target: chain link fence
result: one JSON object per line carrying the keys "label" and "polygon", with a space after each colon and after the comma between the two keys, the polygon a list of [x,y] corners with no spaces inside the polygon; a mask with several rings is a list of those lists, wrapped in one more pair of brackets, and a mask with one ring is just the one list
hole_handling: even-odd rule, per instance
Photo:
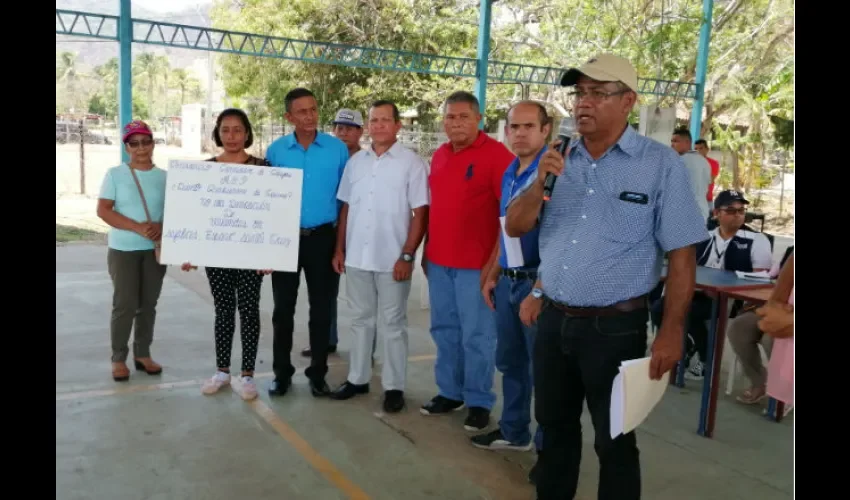
{"label": "chain link fence", "polygon": [[[115,124],[99,124],[95,130],[83,121],[57,120],[56,159],[56,199],[72,196],[96,197],[106,171],[121,161],[121,145]],[[154,129],[156,144],[154,155],[155,164],[167,170],[170,159],[205,159],[219,152],[212,139],[213,121],[208,121],[202,124],[200,148],[194,148],[195,153],[189,153],[173,130],[169,128],[158,127],[156,122],[150,120],[150,124]],[[403,129],[398,134],[399,142],[418,154],[428,165],[437,148],[448,140],[446,134],[442,130]],[[259,124],[254,127],[254,142],[247,152],[262,157],[269,146],[275,140],[294,131],[294,127],[288,124]],[[365,129],[360,143],[363,148],[369,147],[370,142],[368,133]],[[333,126],[323,126],[321,130],[332,135]],[[498,134],[488,134],[497,140]]]}

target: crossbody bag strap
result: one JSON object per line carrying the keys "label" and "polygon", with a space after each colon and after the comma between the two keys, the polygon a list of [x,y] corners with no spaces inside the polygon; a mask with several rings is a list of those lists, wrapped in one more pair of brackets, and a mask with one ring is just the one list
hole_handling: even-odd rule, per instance
{"label": "crossbody bag strap", "polygon": [[148,223],[152,222],[146,201],[140,182],[136,174],[134,169],[128,165],[137,187],[139,192]]}

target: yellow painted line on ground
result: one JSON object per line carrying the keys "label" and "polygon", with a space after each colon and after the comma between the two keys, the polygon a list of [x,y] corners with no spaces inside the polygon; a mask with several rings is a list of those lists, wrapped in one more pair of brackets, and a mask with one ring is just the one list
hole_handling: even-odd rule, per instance
{"label": "yellow painted line on ground", "polygon": [[[199,386],[203,384],[204,379],[189,380],[141,385],[127,385],[109,389],[81,391],[58,393],[56,395],[56,401],[66,401],[129,394],[175,388],[190,387],[195,385]],[[436,359],[436,355],[418,355],[407,358],[409,362],[427,361]],[[255,373],[254,378],[258,379],[273,378],[273,372]],[[343,361],[327,363],[329,367],[349,365]],[[302,373],[305,368],[299,368],[295,373]],[[233,377],[232,380],[237,380],[237,377]]]}
{"label": "yellow painted line on ground", "polygon": [[165,383],[144,385],[135,385],[125,386],[113,389],[95,390],[75,392],[59,393],[56,394],[56,401],[61,401],[83,399],[117,395],[140,392],[144,392],[164,389],[193,386],[202,384],[204,380],[187,380],[185,381],[169,382]]}
{"label": "yellow painted line on ground", "polygon": [[[360,487],[350,480],[328,460],[321,455],[305,440],[281,418],[263,401],[258,398],[248,403],[256,413],[282,437],[316,470],[322,474],[325,478],[350,499],[355,500],[370,500],[369,495],[363,491]],[[235,392],[241,392],[241,381],[234,377],[231,383]]]}

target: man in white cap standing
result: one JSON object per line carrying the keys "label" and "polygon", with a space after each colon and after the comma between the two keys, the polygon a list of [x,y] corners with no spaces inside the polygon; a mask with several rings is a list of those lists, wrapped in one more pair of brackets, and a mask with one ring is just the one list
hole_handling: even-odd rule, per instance
{"label": "man in white cap standing", "polygon": [[[363,134],[363,119],[361,113],[350,109],[342,108],[337,111],[333,122],[333,135],[344,143],[348,149],[349,159],[361,150],[360,141]],[[331,325],[328,349],[329,354],[336,353],[338,341],[337,308],[338,282],[337,284],[337,293],[334,294],[334,300],[331,311]],[[310,357],[312,353],[310,347],[305,347],[301,352],[302,356]]]}
{"label": "man in white cap standing", "polygon": [[333,134],[347,146],[349,153],[349,158],[353,157],[355,153],[359,152],[361,149],[360,141],[362,137],[364,124],[362,116],[359,111],[343,108],[337,112],[333,121]]}
{"label": "man in white cap standing", "polygon": [[[586,399],[595,431],[595,448],[600,463],[598,500],[639,500],[641,489],[639,453],[633,431],[611,438],[609,413],[612,384],[622,361],[644,357],[647,345],[648,294],[660,280],[664,254],[669,258],[666,288],[665,316],[652,347],[649,377],[659,379],[682,358],[683,327],[695,284],[695,244],[708,239],[705,220],[691,192],[688,174],[679,155],[666,145],[640,135],[628,124],[628,116],[637,100],[637,74],[629,61],[611,54],[599,54],[580,67],[565,71],[560,84],[575,87],[571,93],[579,138],[570,144],[565,158],[553,147],[540,159],[537,179],[507,208],[506,233],[517,238],[539,224],[539,276],[531,295],[539,300],[529,319],[537,321],[538,331],[533,362],[537,421],[544,430],[536,486],[539,500],[572,499],[576,494],[582,450],[581,412]],[[548,173],[557,176],[550,200],[543,204],[544,182]]]}

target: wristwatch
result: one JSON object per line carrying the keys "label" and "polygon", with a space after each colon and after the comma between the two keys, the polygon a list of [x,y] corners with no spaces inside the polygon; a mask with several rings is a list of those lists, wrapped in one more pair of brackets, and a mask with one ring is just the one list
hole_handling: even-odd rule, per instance
{"label": "wristwatch", "polygon": [[542,298],[544,294],[542,289],[538,288],[533,288],[531,292],[532,297],[536,299],[540,299]]}
{"label": "wristwatch", "polygon": [[413,254],[404,252],[406,253],[401,253],[401,259],[405,262],[413,262],[415,258]]}

